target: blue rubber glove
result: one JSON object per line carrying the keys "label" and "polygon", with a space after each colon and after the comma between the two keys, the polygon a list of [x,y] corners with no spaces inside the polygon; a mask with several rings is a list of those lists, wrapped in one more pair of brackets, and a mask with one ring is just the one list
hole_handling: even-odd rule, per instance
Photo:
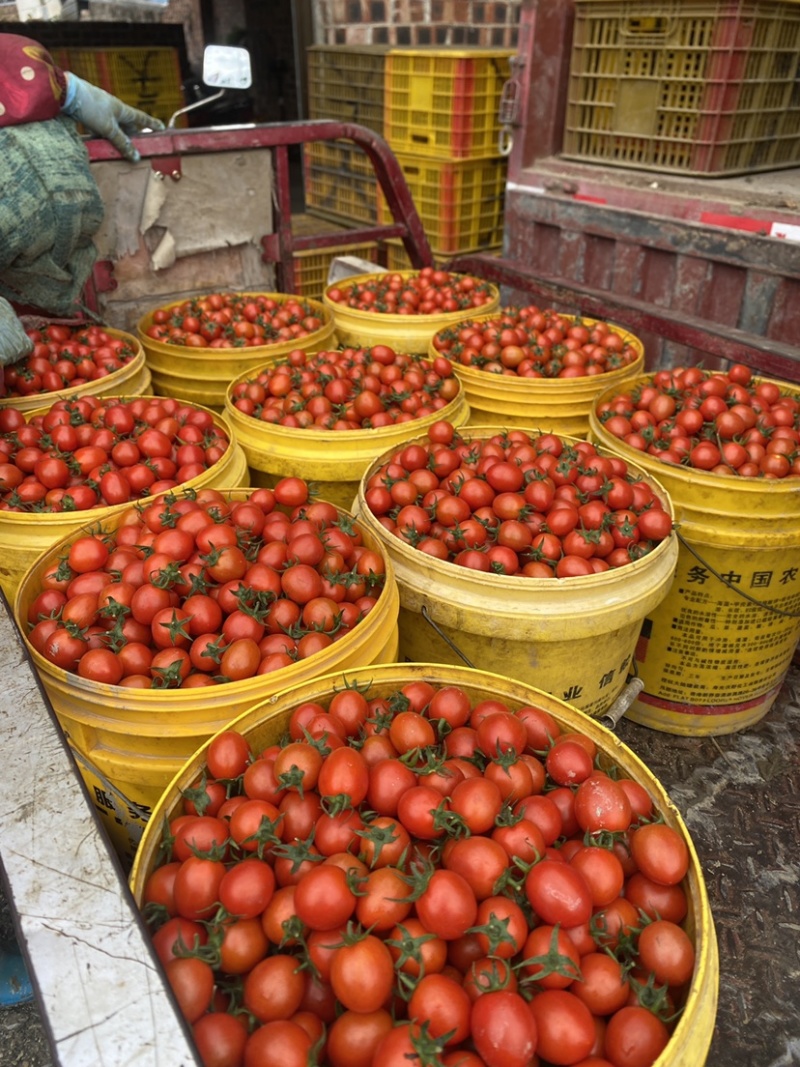
{"label": "blue rubber glove", "polygon": [[145,129],[156,130],[164,129],[163,122],[123,102],[116,97],[76,76],[71,72],[66,72],[67,90],[62,112],[73,118],[89,130],[108,140],[124,157],[135,163],[141,157],[130,141],[130,135]]}
{"label": "blue rubber glove", "polygon": [[0,296],[0,367],[10,365],[30,354],[33,350],[33,343],[27,335],[20,321],[10,304]]}
{"label": "blue rubber glove", "polygon": [[28,1003],[34,999],[32,985],[26,969],[25,963],[20,954],[17,946],[0,942],[0,1008],[4,1009]]}

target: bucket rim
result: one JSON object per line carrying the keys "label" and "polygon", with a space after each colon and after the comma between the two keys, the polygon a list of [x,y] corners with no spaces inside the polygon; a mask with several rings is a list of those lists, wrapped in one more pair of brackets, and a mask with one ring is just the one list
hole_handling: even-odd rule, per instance
{"label": "bucket rim", "polygon": [[[172,344],[146,336],[146,330],[153,325],[153,318],[157,311],[171,311],[189,300],[203,300],[216,292],[211,292],[185,298],[156,306],[140,317],[136,324],[137,337],[147,353],[151,350],[165,356],[177,354],[188,359],[211,358],[224,361],[237,359],[248,360],[253,352],[257,360],[269,355],[269,350],[285,346],[303,347],[302,343],[281,341],[255,346],[219,349],[208,347],[187,348],[181,345]],[[334,334],[335,328],[332,312],[322,301],[302,295],[258,290],[231,290],[232,295],[244,297],[267,297],[281,304],[294,299],[312,308],[323,320],[321,328],[298,340],[310,343],[319,338],[326,338]]]}
{"label": "bucket rim", "polygon": [[[71,530],[37,557],[26,569],[16,588],[12,610],[27,652],[42,677],[55,685],[77,692],[99,704],[106,698],[127,695],[129,705],[143,704],[152,713],[151,704],[164,703],[165,693],[170,704],[163,710],[167,714],[194,707],[203,702],[196,689],[150,689],[136,690],[94,681],[57,667],[40,654],[28,641],[24,604],[36,592],[29,587],[39,572],[61,556],[66,546],[85,534],[109,533],[117,531],[125,512],[131,508],[143,509],[163,496],[119,506],[115,512],[104,517],[112,524],[107,527],[102,520],[86,523]],[[341,507],[336,507],[338,512],[356,521],[374,544],[384,561],[386,577],[375,607],[347,636],[353,638],[350,648],[374,642],[373,630],[390,617],[395,624],[400,605],[394,565],[384,546],[361,520]],[[226,693],[246,698],[249,692],[265,685],[264,676],[257,675],[204,690],[211,704],[224,700]],[[247,500],[259,487],[211,487],[233,500]],[[298,666],[298,673],[312,657],[283,668],[288,672]],[[290,677],[285,686],[293,685]],[[284,689],[285,675],[280,685]]]}
{"label": "bucket rim", "polygon": [[[281,426],[277,424],[263,422],[241,412],[235,407],[232,397],[233,388],[253,372],[247,370],[227,387],[225,399],[225,411],[234,426],[255,433],[261,431],[264,435],[291,442],[313,443],[325,447],[338,441],[344,444],[366,444],[370,457],[374,456],[374,450],[367,442],[367,436],[379,443],[381,439],[402,432],[403,427],[418,428],[427,419],[434,421],[441,419],[447,420],[452,415],[470,414],[464,386],[459,382],[459,393],[441,409],[430,416],[416,417],[406,422],[383,427],[328,431],[316,429]],[[240,441],[245,448],[250,442]],[[256,373],[262,367],[253,369]]]}
{"label": "bucket rim", "polygon": [[[191,400],[183,400],[185,404],[211,415],[218,427],[224,429],[230,444],[218,461],[197,477],[153,496],[100,508],[93,508],[70,512],[3,512],[0,521],[0,526],[18,524],[23,528],[32,524],[62,526],[80,516],[87,516],[86,526],[95,526],[138,504],[146,505],[171,493],[180,493],[206,487],[208,480],[213,479],[215,470],[219,472],[236,460],[237,454],[241,453],[246,465],[246,458],[236,437],[235,431],[225,412],[219,412]],[[155,401],[172,398],[149,395],[113,395],[107,396],[97,395],[86,399],[131,401],[138,400]],[[37,416],[45,415],[51,408],[42,408],[24,412],[27,421]],[[77,527],[71,525],[68,537],[73,534]]]}
{"label": "bucket rim", "polygon": [[[608,319],[600,319],[575,314],[559,313],[560,318],[591,325],[606,324],[617,333],[637,351],[636,359],[624,367],[614,368],[600,375],[585,375],[567,379],[551,378],[521,378],[515,375],[496,375],[486,372],[479,368],[460,364],[453,360],[454,367],[469,381],[474,380],[477,385],[487,379],[497,379],[508,385],[511,389],[535,386],[541,386],[545,383],[557,382],[566,386],[608,381],[611,375],[631,375],[644,366],[644,344],[638,336]],[[503,315],[505,308],[497,308],[495,312],[464,319],[457,325],[464,327],[483,324],[494,320]],[[435,346],[439,335],[444,330],[440,330],[430,339],[429,352],[441,354]]]}
{"label": "bucket rim", "polygon": [[104,389],[110,385],[112,396],[118,384],[124,384],[128,379],[136,376],[146,369],[146,353],[140,338],[133,333],[102,325],[103,331],[116,339],[127,339],[135,350],[135,356],[121,367],[102,378],[80,385],[23,397],[0,397],[0,410],[17,407],[25,414],[34,412],[35,404],[30,402],[40,400],[55,402],[62,400],[70,400],[79,399],[85,396],[104,396],[110,394],[91,390],[92,385]]}
{"label": "bucket rim", "polygon": [[[558,583],[557,587],[580,591],[586,588],[596,589],[605,577],[607,585],[615,584],[628,575],[637,574],[653,560],[669,553],[677,553],[677,533],[674,527],[669,536],[659,543],[653,551],[629,564],[596,574],[559,578],[522,577],[515,575],[490,574],[459,567],[451,562],[425,555],[424,563],[434,574],[455,577],[467,582],[491,584],[493,589],[502,591],[552,589],[554,580]],[[399,450],[395,446],[374,459],[359,482],[356,516],[376,533],[380,524],[367,505],[365,498],[365,487],[372,474]],[[510,427],[486,425],[458,427],[460,434],[470,441],[505,433],[508,429],[536,434],[542,432],[532,427]],[[634,467],[638,475],[656,489],[664,507],[675,524],[675,510],[669,492],[652,473],[634,462],[628,467]],[[419,561],[420,553],[411,546],[387,533],[386,542],[401,560]],[[407,440],[404,445],[428,442],[427,436],[419,435]],[[584,439],[549,430],[565,441],[580,441]],[[606,451],[615,454],[603,444]]]}
{"label": "bucket rim", "polygon": [[[323,292],[323,305],[333,313],[336,322],[340,320],[347,324],[351,322],[367,327],[370,323],[396,327],[408,331],[416,327],[421,334],[421,324],[441,323],[443,327],[461,321],[468,309],[451,312],[442,312],[407,316],[389,312],[364,311],[336,303],[328,295],[331,289],[341,288],[345,285],[356,285],[366,281],[381,278],[387,272],[369,272],[350,276],[340,281],[328,284]],[[487,282],[491,295],[490,305],[497,308],[500,300],[500,288],[494,282]],[[394,271],[388,272],[406,279],[418,276],[422,272],[420,268]],[[452,272],[456,278],[477,277],[464,272]]]}
{"label": "bucket rim", "polygon": [[[655,376],[651,373],[615,384],[594,397],[589,414],[589,435],[606,448],[615,451],[623,459],[647,464],[646,471],[661,470],[665,478],[686,485],[695,484],[699,487],[714,491],[724,488],[773,493],[797,493],[799,478],[790,476],[785,478],[767,479],[755,476],[721,475],[699,469],[678,464],[664,463],[649,454],[641,452],[620,439],[616,438],[606,430],[597,413],[600,405],[615,398],[622,391],[626,392],[651,383]],[[754,376],[752,380],[757,384],[763,382],[774,382],[800,400],[800,385],[762,376]]]}

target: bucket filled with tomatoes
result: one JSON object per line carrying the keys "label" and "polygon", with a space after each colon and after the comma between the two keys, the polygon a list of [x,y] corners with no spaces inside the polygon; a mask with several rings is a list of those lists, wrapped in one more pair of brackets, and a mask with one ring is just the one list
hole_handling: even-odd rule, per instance
{"label": "bucket filled with tomatoes", "polygon": [[400,655],[412,661],[488,663],[497,671],[542,688],[592,715],[604,715],[624,687],[644,617],[667,595],[679,553],[669,497],[658,481],[639,467],[585,441],[532,430],[479,427],[458,429],[439,421],[424,434],[374,460],[359,486],[356,514],[382,542],[394,564],[400,591]]}
{"label": "bucket filled with tomatoes", "polygon": [[440,268],[427,267],[417,271],[397,271],[353,276],[328,286],[323,295],[323,302],[333,315],[337,337],[341,344],[366,347],[382,343],[402,352],[427,353],[431,338],[436,332],[474,314],[494,311],[499,305],[499,289],[494,284],[471,275],[456,274]]}
{"label": "bucket filled with tomatoes", "polygon": [[54,401],[49,407],[24,414],[11,407],[0,411],[0,544],[0,584],[10,601],[23,574],[46,549],[87,522],[103,520],[110,514],[138,500],[165,493],[181,486],[189,488],[250,485],[246,459],[224,417],[197,405],[159,397],[106,397],[88,396]]}
{"label": "bucket filled with tomatoes", "polygon": [[695,366],[662,371],[600,394],[591,417],[591,437],[656,475],[671,495],[680,532],[680,551],[675,580],[667,596],[647,618],[635,661],[645,687],[630,711],[631,717],[653,728],[680,734],[723,734],[749,727],[769,712],[789,668],[800,634],[800,389],[787,383],[753,376],[748,367],[736,363],[726,371],[707,371]]}
{"label": "bucket filled with tomatoes", "polygon": [[377,540],[347,513],[309,495],[307,482],[285,478],[272,489],[197,489],[134,505],[76,530],[41,556],[22,578],[14,604],[15,618],[61,725],[80,756],[79,765],[102,820],[123,860],[130,862],[150,811],[171,779],[198,746],[240,712],[282,689],[330,671],[397,659],[398,596],[392,568]]}
{"label": "bucket filled with tomatoes", "polygon": [[30,355],[4,368],[4,394],[0,400],[0,409],[11,406],[22,412],[34,411],[53,399],[70,399],[86,395],[145,395],[150,391],[151,375],[146,365],[144,349],[134,336],[108,327],[91,323],[72,324],[57,322],[45,322],[39,325],[26,327],[26,333],[34,346]]}
{"label": "bucket filled with tomatoes", "polygon": [[226,394],[225,412],[247,457],[253,485],[272,485],[283,476],[301,476],[312,470],[319,495],[347,509],[353,505],[360,479],[375,455],[407,439],[412,426],[420,432],[442,417],[457,426],[466,422],[469,414],[464,392],[448,359],[399,352],[386,345],[306,353],[299,349],[232,382]]}
{"label": "bucket filled with tomatoes", "polygon": [[702,1067],[712,1038],[719,980],[717,946],[700,864],[680,813],[645,765],[608,730],[542,690],[481,670],[429,664],[390,664],[320,677],[247,712],[203,746],[169,785],[148,826],[131,872],[130,887],[151,931],[153,947],[194,1038],[201,1062],[214,1065],[223,1046],[233,1062],[277,1067],[388,1067],[416,1062],[442,1067],[529,1067],[534,1064],[610,1067]]}
{"label": "bucket filled with tomatoes", "polygon": [[334,344],[334,316],[322,303],[304,297],[279,293],[215,292],[154,309],[138,322],[137,332],[144,348],[156,391],[163,395],[180,397],[220,410],[224,404],[227,385],[247,370],[297,349],[316,351]]}
{"label": "bucket filled with tomatoes", "polygon": [[431,341],[430,352],[449,356],[465,389],[470,409],[470,425],[533,426],[557,433],[584,437],[588,431],[590,411],[599,392],[642,374],[644,367],[644,348],[639,338],[617,326],[599,320],[563,314],[554,309],[532,306],[508,307],[491,314],[468,319],[438,331]]}

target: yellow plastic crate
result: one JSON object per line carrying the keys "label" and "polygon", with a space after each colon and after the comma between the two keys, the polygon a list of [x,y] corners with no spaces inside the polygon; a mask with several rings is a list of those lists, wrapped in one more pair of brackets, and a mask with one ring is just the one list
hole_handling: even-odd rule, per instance
{"label": "yellow plastic crate", "polygon": [[[386,266],[389,271],[405,271],[414,269],[413,268],[401,238],[391,238],[383,242],[386,250]],[[440,255],[436,250],[432,249],[433,257],[433,266],[442,267],[446,266],[446,262],[454,253]],[[464,254],[470,252],[495,252],[499,254],[501,250],[501,245],[483,248],[458,249],[458,254]]]}
{"label": "yellow plastic crate", "polygon": [[358,244],[343,244],[320,249],[307,250],[295,253],[294,259],[295,279],[294,292],[310,298],[321,299],[327,285],[328,274],[332,260],[341,255],[355,256],[375,264],[379,263],[379,247],[377,242],[366,242]]}
{"label": "yellow plastic crate", "polygon": [[[432,250],[445,257],[466,250],[492,247],[502,243],[507,162],[506,157],[472,160],[444,161],[396,153]],[[385,225],[393,219],[383,194],[378,191],[379,222]]]}
{"label": "yellow plastic crate", "polygon": [[309,118],[314,119],[329,119],[359,123],[383,135],[384,117],[384,85],[386,56],[389,46],[337,46],[315,45],[307,49],[308,92]]}
{"label": "yellow plastic crate", "polygon": [[402,240],[398,238],[390,238],[384,242],[386,250],[386,265],[388,270],[393,271],[404,271],[413,269]]}
{"label": "yellow plastic crate", "polygon": [[[186,105],[182,85],[179,55],[176,49],[167,47],[147,48],[71,48],[63,50],[63,64],[65,69],[105,90],[131,106],[137,108],[167,123],[174,112]],[[183,116],[176,124],[180,127],[189,124]]]}
{"label": "yellow plastic crate", "polygon": [[142,101],[183,97],[180,63],[177,49],[165,47],[127,48],[106,51],[103,60],[110,91],[128,103],[130,98]]}
{"label": "yellow plastic crate", "polygon": [[795,0],[589,0],[576,0],[576,8],[563,151],[564,157],[627,167],[708,176],[735,174],[795,165],[800,161],[800,4]]}
{"label": "yellow plastic crate", "polygon": [[108,91],[107,77],[100,64],[101,49],[65,48],[51,51],[55,62],[65,70],[70,72],[83,79]]}
{"label": "yellow plastic crate", "polygon": [[510,59],[515,54],[513,50],[462,49],[432,50],[395,49],[387,56],[386,69],[384,136],[395,152],[434,156],[443,159],[473,159],[497,156],[500,131],[499,106],[503,87],[510,76]]}
{"label": "yellow plastic crate", "polygon": [[[127,98],[126,102],[154,117],[160,119],[167,124],[174,113],[185,106],[184,96],[180,95],[167,95],[159,96],[154,99],[148,97],[137,97],[132,95]],[[188,127],[188,116],[182,115],[175,121],[175,128]]]}
{"label": "yellow plastic crate", "polygon": [[316,214],[339,221],[376,224],[378,220],[378,183],[370,162],[363,151],[350,143],[340,142],[314,142],[304,146],[304,190],[306,207]]}

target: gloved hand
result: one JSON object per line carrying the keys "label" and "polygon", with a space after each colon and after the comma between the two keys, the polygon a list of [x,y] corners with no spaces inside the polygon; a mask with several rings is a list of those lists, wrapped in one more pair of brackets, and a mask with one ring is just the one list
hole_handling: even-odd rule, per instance
{"label": "gloved hand", "polygon": [[141,156],[132,144],[128,135],[145,129],[160,130],[164,128],[164,123],[129,105],[103,90],[89,83],[70,72],[66,72],[67,90],[62,112],[72,117],[93,132],[109,140],[120,153],[132,162],[137,162]]}
{"label": "gloved hand", "polygon": [[33,343],[27,335],[20,321],[10,304],[0,296],[0,367],[10,365],[30,354],[33,350]]}

